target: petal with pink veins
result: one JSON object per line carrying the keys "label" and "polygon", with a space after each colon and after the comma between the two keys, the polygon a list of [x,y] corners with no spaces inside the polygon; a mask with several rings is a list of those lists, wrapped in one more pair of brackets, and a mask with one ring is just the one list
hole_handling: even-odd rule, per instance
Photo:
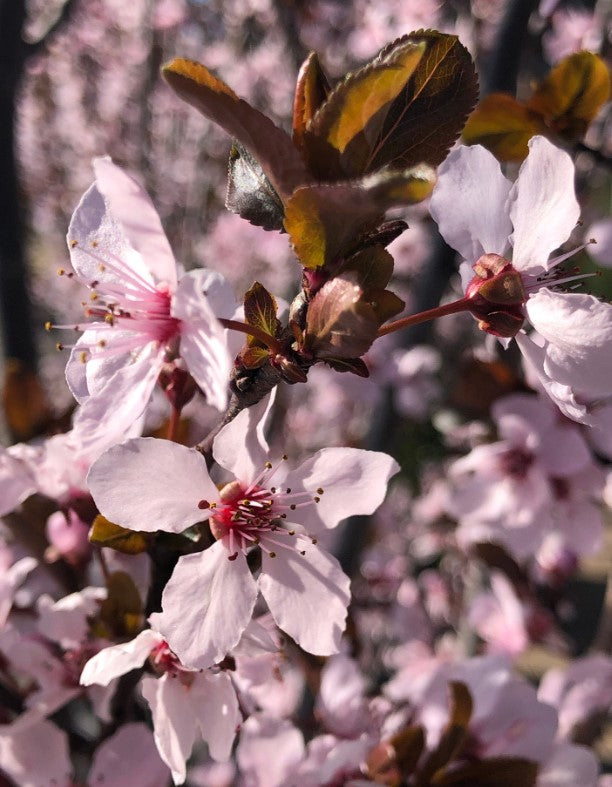
{"label": "petal with pink veins", "polygon": [[257,588],[243,554],[239,552],[234,560],[229,560],[229,554],[222,541],[217,541],[213,546],[200,553],[187,555],[180,558],[162,596],[162,613],[156,619],[156,624],[171,648],[179,657],[184,665],[196,669],[202,669],[222,660],[237,643],[251,619],[257,595]]}
{"label": "petal with pink veins", "polygon": [[308,545],[304,556],[295,550],[279,546],[276,557],[272,558],[262,551],[262,569],[259,581],[259,587],[278,626],[289,635],[305,650],[316,655],[331,655],[339,651],[342,633],[345,629],[347,609],[350,598],[350,581],[335,558],[314,545]]}
{"label": "petal with pink veins", "polygon": [[153,438],[136,438],[110,448],[93,465],[88,475],[88,485],[100,513],[112,522],[131,529],[147,532],[162,530],[177,533],[206,518],[211,513],[197,507],[201,500],[214,501],[219,499],[218,491],[208,474],[205,460],[199,452],[170,441]]}

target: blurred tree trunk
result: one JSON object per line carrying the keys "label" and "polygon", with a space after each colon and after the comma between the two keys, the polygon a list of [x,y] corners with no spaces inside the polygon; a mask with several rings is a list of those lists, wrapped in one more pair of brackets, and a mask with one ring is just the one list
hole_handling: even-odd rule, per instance
{"label": "blurred tree trunk", "polygon": [[16,162],[15,137],[16,98],[30,47],[22,38],[22,29],[26,17],[25,0],[0,0],[0,315],[2,323],[2,343],[5,358],[15,358],[33,370],[36,362],[36,351],[24,253],[23,220]]}

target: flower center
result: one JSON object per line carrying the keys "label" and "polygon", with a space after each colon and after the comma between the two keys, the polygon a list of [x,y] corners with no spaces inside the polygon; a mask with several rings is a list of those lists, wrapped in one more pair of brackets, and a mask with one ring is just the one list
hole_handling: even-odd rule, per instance
{"label": "flower center", "polygon": [[268,461],[262,473],[249,485],[236,480],[226,485],[220,490],[220,502],[199,501],[199,509],[212,509],[213,513],[209,521],[212,535],[215,539],[224,541],[230,553],[230,560],[236,559],[239,550],[245,554],[251,546],[260,546],[271,558],[276,556],[275,547],[287,547],[298,548],[301,540],[307,539],[311,543],[315,544],[317,540],[295,530],[293,526],[289,526],[284,522],[295,510],[318,503],[324,491],[321,487],[314,496],[306,491],[293,492],[290,487],[269,486],[269,482],[287,457],[283,456],[276,468]]}
{"label": "flower center", "polygon": [[[55,325],[48,322],[45,326],[48,331],[54,328],[80,331],[95,328],[96,340],[87,345],[80,340],[78,345],[82,352],[81,359],[84,363],[91,357],[107,357],[140,349],[150,342],[167,343],[180,332],[180,321],[171,315],[172,292],[168,282],[155,283],[136,270],[129,263],[105,248],[103,258],[97,250],[97,245],[94,240],[90,248],[79,247],[80,251],[96,260],[100,274],[113,274],[112,280],[103,276],[98,280],[86,280],[74,273],[59,269],[58,274],[78,281],[91,290],[88,302],[82,302],[85,316],[95,318],[97,322],[90,324]],[[105,337],[105,333],[120,332],[120,336],[109,335],[110,343]],[[58,343],[57,348],[63,349],[75,346]],[[72,241],[73,248],[78,242]]]}

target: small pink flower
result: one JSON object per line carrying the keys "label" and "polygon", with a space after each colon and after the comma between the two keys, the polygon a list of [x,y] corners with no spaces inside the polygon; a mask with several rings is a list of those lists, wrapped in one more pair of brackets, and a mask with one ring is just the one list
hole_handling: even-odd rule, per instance
{"label": "small pink flower", "polygon": [[[501,337],[515,337],[521,351],[535,368],[544,388],[565,414],[574,419],[589,423],[593,412],[612,395],[612,307],[591,295],[558,291],[558,286],[582,277],[560,271],[556,267],[572,254],[550,258],[551,253],[567,240],[579,218],[580,210],[574,191],[574,167],[570,156],[543,137],[535,136],[529,143],[530,152],[514,185],[505,178],[496,159],[482,146],[460,147],[451,153],[440,169],[440,177],[432,195],[430,209],[445,240],[459,252],[465,261],[461,270],[465,290],[484,329]],[[529,336],[522,326],[528,321],[535,330]]]}
{"label": "small pink flower", "polygon": [[[88,479],[95,502],[106,517],[129,528],[146,531],[165,530],[178,533],[207,518],[216,543],[205,551],[181,557],[163,593],[160,630],[184,664],[201,669],[221,660],[237,642],[251,618],[257,595],[260,590],[277,624],[308,651],[322,656],[337,652],[344,627],[349,595],[349,582],[336,559],[317,545],[316,533],[333,527],[350,515],[372,513],[383,501],[389,479],[399,468],[393,459],[385,454],[349,448],[324,448],[291,472],[285,469],[285,457],[270,463],[263,432],[268,400],[238,414],[218,435],[213,445],[214,460],[234,477],[219,490],[209,476],[204,458],[196,451],[174,443],[149,438],[131,440],[106,452],[92,467]],[[256,546],[261,556],[261,572],[255,581],[246,556]]]}
{"label": "small pink flower", "polygon": [[158,216],[145,190],[108,158],[94,159],[95,182],[84,195],[73,216],[68,233],[68,242],[73,270],[66,275],[76,278],[90,289],[90,298],[85,310],[86,316],[95,318],[96,322],[54,327],[84,331],[72,349],[66,370],[67,381],[76,399],[83,404],[89,399],[102,400],[109,409],[133,409],[132,420],[136,419],[144,409],[165,361],[180,354],[211,405],[222,410],[227,402],[227,385],[231,364],[224,331],[216,316],[232,317],[235,307],[233,293],[221,275],[200,269],[178,277],[176,263]]}

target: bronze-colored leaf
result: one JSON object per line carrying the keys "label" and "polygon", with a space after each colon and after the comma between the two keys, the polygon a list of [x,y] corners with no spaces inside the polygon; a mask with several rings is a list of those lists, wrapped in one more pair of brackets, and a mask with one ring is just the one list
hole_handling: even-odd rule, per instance
{"label": "bronze-colored leaf", "polygon": [[324,362],[331,368],[341,373],[352,373],[363,378],[369,378],[369,370],[364,361],[360,358],[326,358]]}
{"label": "bronze-colored leaf", "polygon": [[603,60],[592,52],[582,51],[573,54],[565,58],[551,70],[527,103],[528,108],[540,114],[549,128],[570,141],[576,141],[581,138],[610,95],[610,75],[607,67]]}
{"label": "bronze-colored leaf", "polygon": [[16,359],[8,359],[5,370],[2,394],[2,399],[5,421],[14,438],[18,440],[28,440],[42,432],[50,417],[50,413],[44,391],[37,375],[22,362]]}
{"label": "bronze-colored leaf", "polygon": [[435,182],[435,173],[431,167],[423,165],[402,172],[382,172],[351,182],[327,185],[317,184],[298,188],[286,204],[285,226],[297,255],[306,268],[317,268],[330,262],[355,247],[360,235],[372,231],[386,210],[393,206],[409,204],[420,201],[430,193]]}
{"label": "bronze-colored leaf", "polygon": [[401,313],[405,307],[405,302],[390,290],[382,289],[368,289],[364,294],[364,298],[371,306],[377,318],[379,326],[391,318]]}
{"label": "bronze-colored leaf", "polygon": [[262,366],[270,359],[270,352],[268,348],[260,346],[249,346],[240,352],[240,359],[244,367],[248,369],[254,369]]}
{"label": "bronze-colored leaf", "polygon": [[304,133],[308,125],[321,105],[329,95],[331,88],[315,52],[311,52],[302,65],[298,74],[293,109],[293,141],[298,148],[302,149]]}
{"label": "bronze-colored leaf", "polygon": [[182,58],[176,58],[162,68],[162,72],[166,81],[179,96],[223,128],[229,135],[239,141],[258,161],[283,201],[300,185],[308,181],[309,177],[299,153],[288,134],[279,128],[267,117],[240,98],[221,80],[216,77],[202,64]]}
{"label": "bronze-colored leaf", "polygon": [[462,682],[452,680],[449,684],[450,698],[450,709],[449,720],[435,749],[430,753],[420,769],[416,783],[416,787],[424,787],[434,782],[434,777],[438,777],[446,766],[460,753],[465,743],[473,708],[473,702],[468,687]]}
{"label": "bronze-colored leaf", "polygon": [[[411,167],[423,161],[435,167],[443,160],[462,129],[469,112],[474,108],[478,97],[478,84],[474,65],[469,53],[456,36],[444,34],[433,30],[422,30],[404,36],[383,49],[379,57],[387,59],[394,50],[408,42],[426,44],[426,50],[409,81],[388,112],[381,132],[373,147],[364,171],[373,171],[389,165],[394,169]],[[345,158],[350,155],[350,149],[346,149]]]}
{"label": "bronze-colored leaf", "polygon": [[119,571],[111,573],[106,582],[108,593],[107,598],[102,602],[99,616],[100,620],[112,634],[115,638],[126,637],[132,637],[139,632],[143,624],[143,608],[139,593],[132,579],[127,573]]}
{"label": "bronze-colored leaf", "polygon": [[[261,283],[255,282],[249,290],[244,294],[244,309],[245,319],[248,324],[257,328],[272,337],[276,337],[278,331],[280,327],[280,323],[276,316],[277,312],[277,305],[275,299]],[[254,337],[249,336],[249,345],[257,341]]]}
{"label": "bronze-colored leaf", "polygon": [[508,94],[494,93],[486,97],[468,119],[462,137],[467,144],[481,144],[489,150],[501,161],[521,161],[528,155],[528,143],[532,136],[545,131],[541,118],[535,113]]}
{"label": "bronze-colored leaf", "polygon": [[229,210],[239,215],[254,225],[259,226],[266,230],[281,230],[283,226],[283,203],[259,163],[249,152],[246,148],[239,143],[234,143],[230,152],[228,171],[228,181],[225,204]]}
{"label": "bronze-colored leaf", "polygon": [[108,520],[99,513],[94,520],[89,533],[89,542],[103,547],[107,547],[126,554],[139,554],[146,551],[150,542],[150,538],[149,534],[127,529],[113,523]]}
{"label": "bronze-colored leaf", "polygon": [[316,359],[351,359],[358,358],[367,352],[377,334],[378,322],[373,308],[362,300],[363,291],[352,277],[345,275],[333,279],[324,284],[311,301],[308,310],[307,317],[305,347],[307,351],[313,353]]}
{"label": "bronze-colored leaf", "polygon": [[393,256],[380,245],[378,244],[364,248],[349,258],[342,271],[354,271],[357,277],[357,281],[364,290],[375,289],[384,289],[389,282],[393,273],[394,265]]}
{"label": "bronze-colored leaf", "polygon": [[[315,115],[304,136],[304,140],[311,170],[324,179],[335,178],[341,173],[351,176],[360,175],[367,171],[373,148],[380,137],[385,120],[394,102],[402,92],[422,58],[426,48],[426,42],[406,39],[356,72],[348,74],[334,89]],[[323,147],[329,146],[334,152],[327,155]],[[330,170],[329,161],[339,164]],[[350,146],[350,154],[344,154]]]}
{"label": "bronze-colored leaf", "polygon": [[451,787],[536,787],[538,773],[538,764],[525,759],[506,757],[498,757],[461,765],[432,779],[431,784]]}
{"label": "bronze-colored leaf", "polygon": [[405,776],[412,774],[417,765],[425,746],[425,736],[423,728],[418,725],[412,725],[402,729],[392,737],[390,742],[395,750],[396,756],[396,760],[400,768],[401,773]]}

